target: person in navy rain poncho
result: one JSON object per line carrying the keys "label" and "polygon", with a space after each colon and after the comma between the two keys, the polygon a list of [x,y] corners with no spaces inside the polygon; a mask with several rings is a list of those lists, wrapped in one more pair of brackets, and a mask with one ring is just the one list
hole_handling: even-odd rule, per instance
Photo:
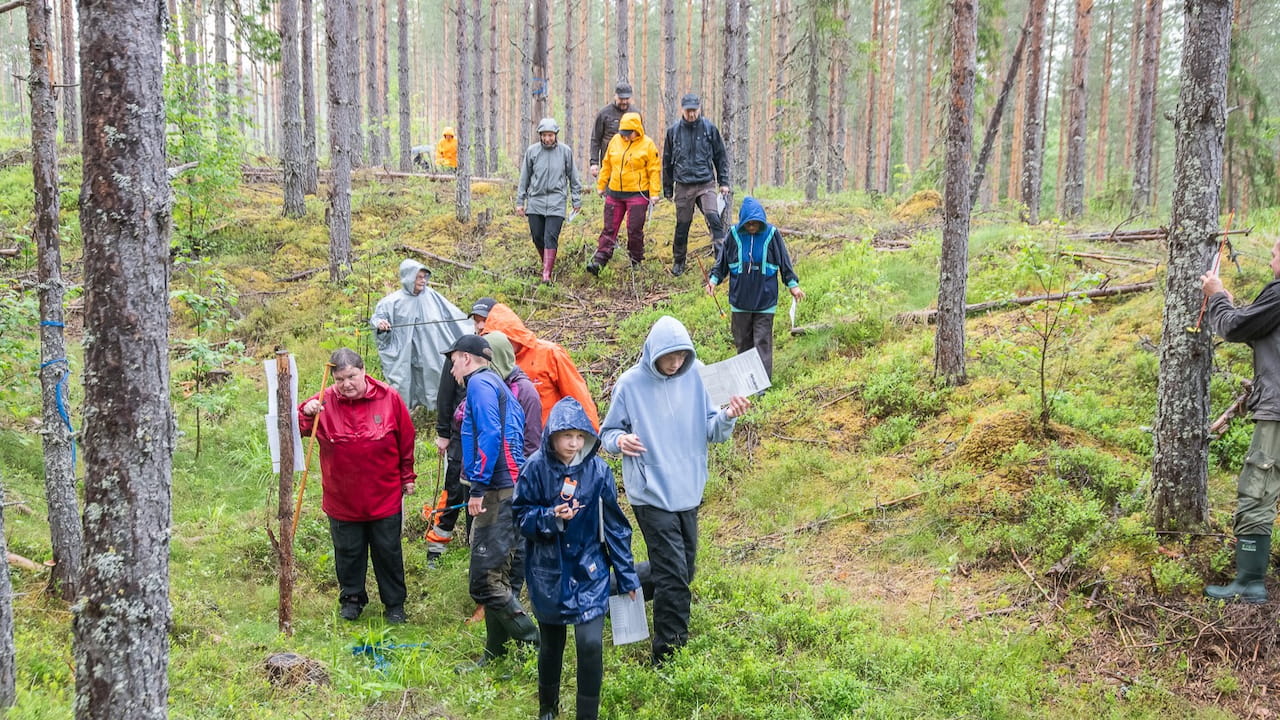
{"label": "person in navy rain poncho", "polygon": [[527,587],[540,631],[540,647],[538,660],[540,720],[557,717],[559,710],[560,681],[567,625],[574,625],[578,664],[577,719],[597,719],[603,672],[602,633],[610,592],[610,567],[615,571],[619,591],[633,595],[640,585],[630,547],[632,530],[619,505],[613,474],[604,460],[596,455],[601,443],[580,402],[569,396],[554,405],[543,433],[542,447],[526,463],[517,482],[513,510],[525,541]]}

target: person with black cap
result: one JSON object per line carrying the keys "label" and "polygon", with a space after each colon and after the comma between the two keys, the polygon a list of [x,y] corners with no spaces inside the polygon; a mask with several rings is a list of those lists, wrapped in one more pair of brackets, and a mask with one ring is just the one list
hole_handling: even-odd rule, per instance
{"label": "person with black cap", "polygon": [[524,418],[522,409],[502,378],[490,367],[493,353],[488,341],[477,335],[463,335],[445,353],[452,365],[451,372],[456,381],[467,389],[460,437],[464,479],[470,486],[467,510],[472,519],[470,542],[469,592],[473,600],[485,607],[486,642],[483,657],[466,669],[481,666],[506,653],[507,640],[537,646],[539,633],[513,591],[510,573],[516,550],[517,535],[512,506],[515,482],[525,459],[523,447]]}
{"label": "person with black cap", "polygon": [[702,115],[699,95],[690,93],[683,96],[681,103],[681,118],[667,129],[662,153],[663,161],[662,174],[663,196],[674,201],[676,208],[676,224],[673,242],[673,262],[671,274],[678,276],[684,273],[689,232],[692,224],[694,207],[698,206],[712,235],[713,246],[717,256],[724,244],[726,233],[721,204],[729,202],[730,182],[729,165],[724,143],[718,128]]}
{"label": "person with black cap", "polygon": [[516,214],[527,218],[533,242],[537,250],[542,269],[541,279],[545,283],[550,283],[558,248],[558,240],[565,218],[566,199],[571,205],[574,212],[580,212],[582,190],[571,148],[558,141],[559,124],[550,117],[541,119],[538,126],[539,142],[530,145],[523,156],[516,196]]}
{"label": "person with black cap", "polygon": [[594,121],[589,148],[589,171],[593,178],[598,177],[602,159],[611,139],[618,133],[622,116],[629,112],[641,113],[632,103],[632,87],[627,81],[621,81],[616,85],[614,101],[600,110]]}

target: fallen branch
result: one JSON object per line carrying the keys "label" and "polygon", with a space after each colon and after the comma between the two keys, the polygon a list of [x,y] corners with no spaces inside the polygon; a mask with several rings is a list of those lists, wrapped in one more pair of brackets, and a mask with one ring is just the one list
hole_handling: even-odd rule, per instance
{"label": "fallen branch", "polygon": [[194,161],[181,165],[167,168],[168,179],[172,180],[175,179],[185,171],[198,167],[199,163],[200,162]]}
{"label": "fallen branch", "polygon": [[9,3],[0,4],[0,15],[10,11],[26,5],[27,0],[11,0]]}
{"label": "fallen branch", "polygon": [[36,573],[42,569],[40,565],[29,559],[11,552],[7,552],[7,561],[9,565],[19,567]]}
{"label": "fallen branch", "polygon": [[1251,392],[1251,382],[1246,381],[1244,390],[1231,404],[1209,427],[1208,431],[1209,435],[1215,437],[1221,434],[1231,419],[1237,414],[1244,409]]}
{"label": "fallen branch", "polygon": [[458,261],[418,248],[402,244],[397,246],[397,249],[403,252],[414,254],[425,257],[466,270],[478,270],[498,278],[498,274],[469,264]]}
{"label": "fallen branch", "polygon": [[1055,597],[1051,596],[1047,590],[1042,586],[1036,578],[1029,570],[1014,550],[1010,549],[1011,554],[1020,568],[1028,578],[1032,581],[1035,586],[1049,603],[1055,607],[1059,607]]}
{"label": "fallen branch", "polygon": [[871,506],[829,517],[820,518],[792,528],[758,538],[754,543],[760,543],[776,541],[788,536],[808,532],[816,531],[829,524],[850,518],[864,516],[881,510],[903,506],[924,495],[923,491],[882,503],[878,502]]}
{"label": "fallen branch", "polygon": [[[1168,236],[1168,230],[1164,227],[1124,231],[1116,230],[1108,232],[1078,233],[1064,236],[1064,239],[1073,240],[1083,240],[1097,242],[1134,242],[1152,240],[1165,240]],[[1248,235],[1252,233],[1252,228],[1238,230],[1229,230],[1217,232],[1214,236],[1233,235],[1239,234]]]}
{"label": "fallen branch", "polygon": [[1058,251],[1058,255],[1068,257],[1084,258],[1097,260],[1105,262],[1142,264],[1153,265],[1158,265],[1160,261],[1129,256],[1111,255],[1096,253],[1065,251]]}
{"label": "fallen branch", "polygon": [[15,247],[13,248],[0,248],[0,256],[5,257],[17,257],[20,253],[22,249]]}
{"label": "fallen branch", "polygon": [[[965,316],[1009,307],[1031,305],[1039,302],[1051,302],[1064,300],[1073,297],[1101,298],[1146,291],[1154,289],[1154,281],[1127,285],[1120,285],[1089,290],[1021,297],[966,305]],[[901,324],[918,323],[932,324],[936,321],[937,309],[930,309],[897,314],[894,319]]]}
{"label": "fallen branch", "polygon": [[296,282],[310,277],[327,269],[327,267],[320,267],[301,271],[285,277],[277,278],[276,282]]}

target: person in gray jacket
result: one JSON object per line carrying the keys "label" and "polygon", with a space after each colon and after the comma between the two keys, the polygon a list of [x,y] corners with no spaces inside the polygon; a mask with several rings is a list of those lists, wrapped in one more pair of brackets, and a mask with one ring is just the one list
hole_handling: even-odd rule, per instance
{"label": "person in gray jacket", "polygon": [[698,514],[708,476],[708,444],[728,440],[737,420],[751,405],[747,398],[735,395],[723,410],[714,406],[697,369],[699,365],[689,331],[674,317],[664,316],[657,320],[647,336],[640,361],[621,375],[613,390],[611,404],[601,427],[601,438],[605,451],[623,454],[623,484],[647,547],[653,587],[653,622],[652,659],[658,666],[687,642],[693,580],[698,542]]}
{"label": "person in gray jacket", "polygon": [[1274,278],[1249,305],[1237,308],[1215,271],[1201,277],[1206,303],[1207,326],[1227,341],[1248,343],[1253,349],[1255,376],[1247,406],[1255,423],[1251,444],[1238,480],[1236,509],[1234,519],[1237,573],[1235,579],[1226,586],[1212,585],[1205,587],[1205,596],[1230,602],[1265,603],[1269,597],[1264,582],[1269,563],[1272,533],[1280,497],[1280,469],[1276,463],[1280,456],[1280,240],[1272,248],[1270,266]]}
{"label": "person in gray jacket", "polygon": [[529,146],[523,157],[516,197],[516,214],[528,219],[532,239],[542,264],[542,282],[550,282],[558,249],[558,240],[565,218],[566,197],[570,202],[575,213],[581,210],[581,187],[571,148],[558,142],[559,125],[553,118],[544,118],[538,123],[539,142]]}

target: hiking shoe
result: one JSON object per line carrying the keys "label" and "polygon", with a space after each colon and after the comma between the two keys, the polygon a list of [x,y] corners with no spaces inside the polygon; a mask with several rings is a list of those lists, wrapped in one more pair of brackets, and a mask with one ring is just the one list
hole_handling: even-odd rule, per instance
{"label": "hiking shoe", "polygon": [[678,276],[682,275],[685,271],[685,261],[678,261],[673,264],[670,271],[671,275],[679,277]]}
{"label": "hiking shoe", "polygon": [[363,607],[358,602],[343,602],[340,609],[340,615],[344,620],[351,621],[357,620],[361,615]]}
{"label": "hiking shoe", "polygon": [[599,273],[602,267],[593,260],[587,264],[586,271],[593,275],[598,277]]}
{"label": "hiking shoe", "polygon": [[403,606],[395,606],[386,609],[384,616],[385,621],[389,624],[403,624],[408,620]]}
{"label": "hiking shoe", "polygon": [[436,569],[439,567],[440,559],[443,553],[435,552],[429,552],[427,560],[427,567],[430,569]]}

